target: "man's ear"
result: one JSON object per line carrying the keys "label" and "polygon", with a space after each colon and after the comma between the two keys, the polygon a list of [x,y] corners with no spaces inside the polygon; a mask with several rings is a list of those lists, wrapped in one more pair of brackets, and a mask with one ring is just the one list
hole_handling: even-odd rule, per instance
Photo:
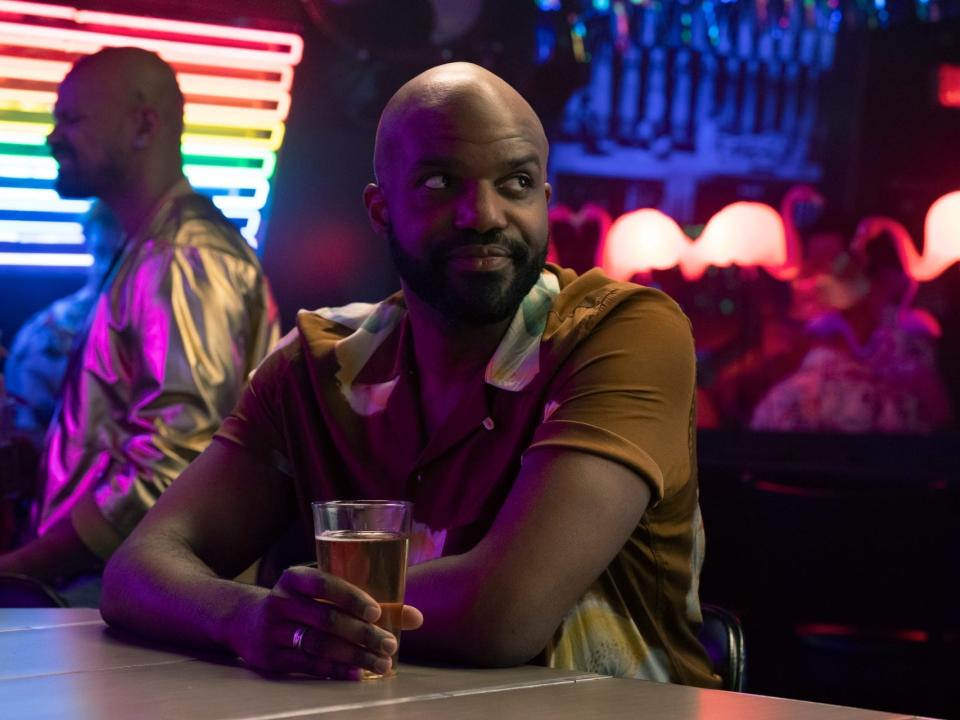
{"label": "man's ear", "polygon": [[137,150],[142,150],[151,144],[159,131],[160,122],[159,113],[152,107],[142,106],[135,113],[135,121],[136,125],[135,134],[133,140],[133,148]]}
{"label": "man's ear", "polygon": [[552,185],[548,182],[544,182],[544,189],[546,201],[548,204],[552,196]]}
{"label": "man's ear", "polygon": [[389,213],[382,188],[378,185],[374,183],[370,183],[364,188],[363,195],[363,199],[372,228],[379,235],[387,235],[390,225]]}

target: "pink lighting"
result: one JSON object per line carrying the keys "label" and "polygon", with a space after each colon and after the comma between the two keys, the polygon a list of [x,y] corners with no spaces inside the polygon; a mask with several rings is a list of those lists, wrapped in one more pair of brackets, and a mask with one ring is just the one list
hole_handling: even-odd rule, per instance
{"label": "pink lighting", "polygon": [[[0,0],[0,15],[12,16],[13,22],[0,21],[0,35],[15,39],[14,45],[49,48],[52,39],[61,52],[88,54],[108,45],[129,44],[132,34],[139,34],[136,44],[159,53],[171,61],[187,59],[225,67],[254,65],[267,69],[298,64],[302,58],[303,40],[295,34],[262,30],[81,10],[38,3]],[[36,34],[36,25],[23,22],[29,18],[45,25],[42,33]],[[73,27],[58,27],[49,21],[71,21]],[[200,40],[208,41],[198,46]]]}
{"label": "pink lighting", "polygon": [[754,202],[736,202],[724,208],[712,217],[697,240],[691,241],[676,222],[658,210],[647,208],[629,212],[617,219],[602,242],[598,254],[598,262],[612,278],[628,279],[637,274],[679,266],[685,279],[698,280],[708,266],[765,267],[775,278],[784,279],[789,276],[787,235],[781,215],[771,206]]}
{"label": "pink lighting", "polygon": [[15,14],[20,14],[37,17],[43,17],[61,19],[71,19],[76,11],[70,7],[65,7],[50,5],[44,5],[33,2],[26,2],[10,0],[0,3],[0,12]]}
{"label": "pink lighting", "polygon": [[689,256],[684,274],[696,279],[701,276],[708,265],[723,267],[735,264],[742,267],[780,268],[786,263],[786,238],[783,221],[775,209],[765,204],[753,202],[736,202],[722,209],[710,219]]}
{"label": "pink lighting", "polygon": [[794,220],[801,205],[823,207],[823,197],[809,185],[795,185],[788,190],[781,203],[780,212],[764,203],[741,201],[728,205],[711,217],[697,241],[689,239],[676,222],[658,210],[647,208],[629,212],[619,218],[601,241],[596,262],[615,278],[628,279],[634,275],[678,266],[687,281],[698,280],[709,266],[724,267],[734,265],[746,268],[762,267],[776,280],[789,281],[798,276],[802,258],[801,244]]}
{"label": "pink lighting", "polygon": [[940,66],[938,73],[938,99],[941,106],[951,108],[955,108],[960,107],[960,66],[944,64]]}
{"label": "pink lighting", "polygon": [[299,36],[288,33],[230,26],[219,26],[207,24],[165,19],[161,21],[153,18],[81,10],[77,12],[75,20],[79,24],[101,25],[123,29],[136,29],[154,32],[159,28],[168,33],[190,37],[217,38],[225,41],[225,45],[253,44],[270,46],[284,54],[283,64],[297,65],[302,58],[303,43]]}
{"label": "pink lighting", "polygon": [[598,261],[610,277],[619,280],[630,280],[635,274],[666,269],[681,264],[691,245],[691,241],[673,219],[656,209],[645,208],[626,213],[615,221],[601,243],[598,252]]}
{"label": "pink lighting", "polygon": [[890,218],[877,216],[864,219],[858,227],[854,248],[861,250],[875,237],[885,232],[889,233],[896,247],[903,269],[913,280],[921,282],[932,280],[960,258],[960,191],[954,191],[943,196],[932,204],[926,214],[923,253],[918,255],[910,234],[902,224]]}

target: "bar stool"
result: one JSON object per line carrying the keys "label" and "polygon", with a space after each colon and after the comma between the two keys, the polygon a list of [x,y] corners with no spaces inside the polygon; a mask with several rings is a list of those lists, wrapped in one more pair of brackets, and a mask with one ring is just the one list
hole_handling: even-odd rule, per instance
{"label": "bar stool", "polygon": [[731,612],[721,607],[708,604],[701,604],[703,622],[698,639],[706,650],[714,670],[722,679],[722,689],[740,692],[744,690],[746,675],[746,650],[743,628],[738,618]]}
{"label": "bar stool", "polygon": [[37,579],[14,573],[0,573],[0,608],[32,608],[43,607],[47,608],[68,607],[68,603],[52,588]]}

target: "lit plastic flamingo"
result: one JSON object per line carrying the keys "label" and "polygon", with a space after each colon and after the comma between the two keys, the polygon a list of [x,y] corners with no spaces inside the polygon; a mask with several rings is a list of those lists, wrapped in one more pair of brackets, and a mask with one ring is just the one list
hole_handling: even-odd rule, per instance
{"label": "lit plastic flamingo", "polygon": [[914,280],[919,282],[932,280],[960,258],[960,191],[955,191],[942,196],[930,206],[925,219],[923,254],[918,254],[909,233],[902,224],[888,217],[876,216],[865,218],[858,226],[853,248],[863,250],[872,239],[884,232],[889,233],[896,247],[904,271]]}
{"label": "lit plastic flamingo", "polygon": [[681,263],[690,249],[691,241],[673,219],[656,209],[646,208],[625,213],[614,222],[598,247],[597,262],[613,279],[629,280],[637,274],[645,275],[654,270],[668,269]]}
{"label": "lit plastic flamingo", "polygon": [[726,206],[710,219],[689,253],[681,261],[681,268],[686,279],[699,279],[708,265],[723,267],[735,264],[742,267],[781,268],[787,262],[784,224],[780,215],[774,208],[761,203],[741,201]]}
{"label": "lit plastic flamingo", "polygon": [[724,266],[735,264],[746,267],[762,266],[776,271],[786,267],[787,257],[784,224],[776,210],[764,204],[752,202],[737,202],[724,208],[712,217],[697,240],[692,242],[675,221],[658,210],[646,208],[626,213],[614,222],[598,250],[598,262],[612,278],[625,279],[678,265],[686,280],[698,280],[709,265]]}
{"label": "lit plastic flamingo", "polygon": [[696,251],[690,257],[686,275],[691,275],[694,279],[700,276],[707,265],[726,266],[734,264],[744,267],[764,267],[770,275],[779,280],[792,280],[798,276],[802,261],[801,243],[795,221],[798,208],[802,203],[820,209],[824,203],[823,197],[808,185],[795,185],[790,188],[783,198],[779,215],[771,206],[755,202],[736,202],[724,208],[710,219],[696,245]]}
{"label": "lit plastic flamingo", "polygon": [[736,202],[724,208],[711,218],[700,237],[695,242],[689,239],[675,221],[659,211],[647,208],[630,212],[618,218],[598,248],[597,261],[614,278],[629,279],[635,274],[645,275],[656,269],[664,269],[678,265],[687,280],[697,280],[709,265],[724,266],[763,267],[776,279],[786,281],[798,277],[802,259],[801,245],[795,219],[802,204],[821,208],[825,199],[808,185],[794,185],[783,197],[779,216],[772,207],[756,202]]}
{"label": "lit plastic flamingo", "polygon": [[924,310],[911,307],[920,282],[934,279],[960,258],[960,191],[954,191],[943,196],[932,204],[925,217],[923,254],[919,254],[907,229],[899,222],[888,217],[874,216],[866,218],[859,223],[851,248],[856,252],[864,252],[868,244],[884,233],[888,234],[894,244],[904,272],[910,279],[910,284],[900,304],[898,319],[902,326],[925,332],[937,338],[941,333],[939,324],[935,318]]}
{"label": "lit plastic flamingo", "polygon": [[793,185],[785,194],[781,202],[780,211],[783,222],[785,234],[785,263],[779,267],[767,267],[768,272],[779,280],[793,280],[799,275],[803,258],[799,231],[796,225],[796,219],[801,206],[807,206],[819,214],[825,205],[825,200],[822,195],[809,185]]}

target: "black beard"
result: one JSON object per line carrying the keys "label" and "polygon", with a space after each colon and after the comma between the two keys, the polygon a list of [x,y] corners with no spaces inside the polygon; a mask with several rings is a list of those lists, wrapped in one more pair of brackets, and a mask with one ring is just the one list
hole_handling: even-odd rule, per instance
{"label": "black beard", "polygon": [[73,177],[65,176],[62,172],[57,175],[54,186],[58,194],[63,198],[77,199],[93,197],[96,194],[83,181]]}
{"label": "black beard", "polygon": [[[513,317],[522,301],[539,278],[545,263],[547,252],[546,243],[540,253],[534,256],[527,244],[510,238],[498,231],[483,234],[472,232],[461,233],[455,240],[433,248],[426,259],[421,261],[407,253],[400,245],[391,226],[388,232],[389,248],[397,271],[409,289],[453,324],[485,325],[498,323]],[[457,287],[449,281],[447,265],[449,250],[466,244],[494,244],[508,249],[515,269],[513,280],[504,288],[500,273],[476,273],[476,277],[466,280],[463,287]]]}
{"label": "black beard", "polygon": [[121,164],[110,158],[93,172],[85,172],[78,167],[75,154],[72,150],[62,147],[60,151],[70,153],[70,159],[69,170],[65,172],[62,168],[58,168],[58,173],[54,183],[54,188],[62,198],[81,198],[102,197],[104,191],[110,188],[121,188],[129,184]]}

